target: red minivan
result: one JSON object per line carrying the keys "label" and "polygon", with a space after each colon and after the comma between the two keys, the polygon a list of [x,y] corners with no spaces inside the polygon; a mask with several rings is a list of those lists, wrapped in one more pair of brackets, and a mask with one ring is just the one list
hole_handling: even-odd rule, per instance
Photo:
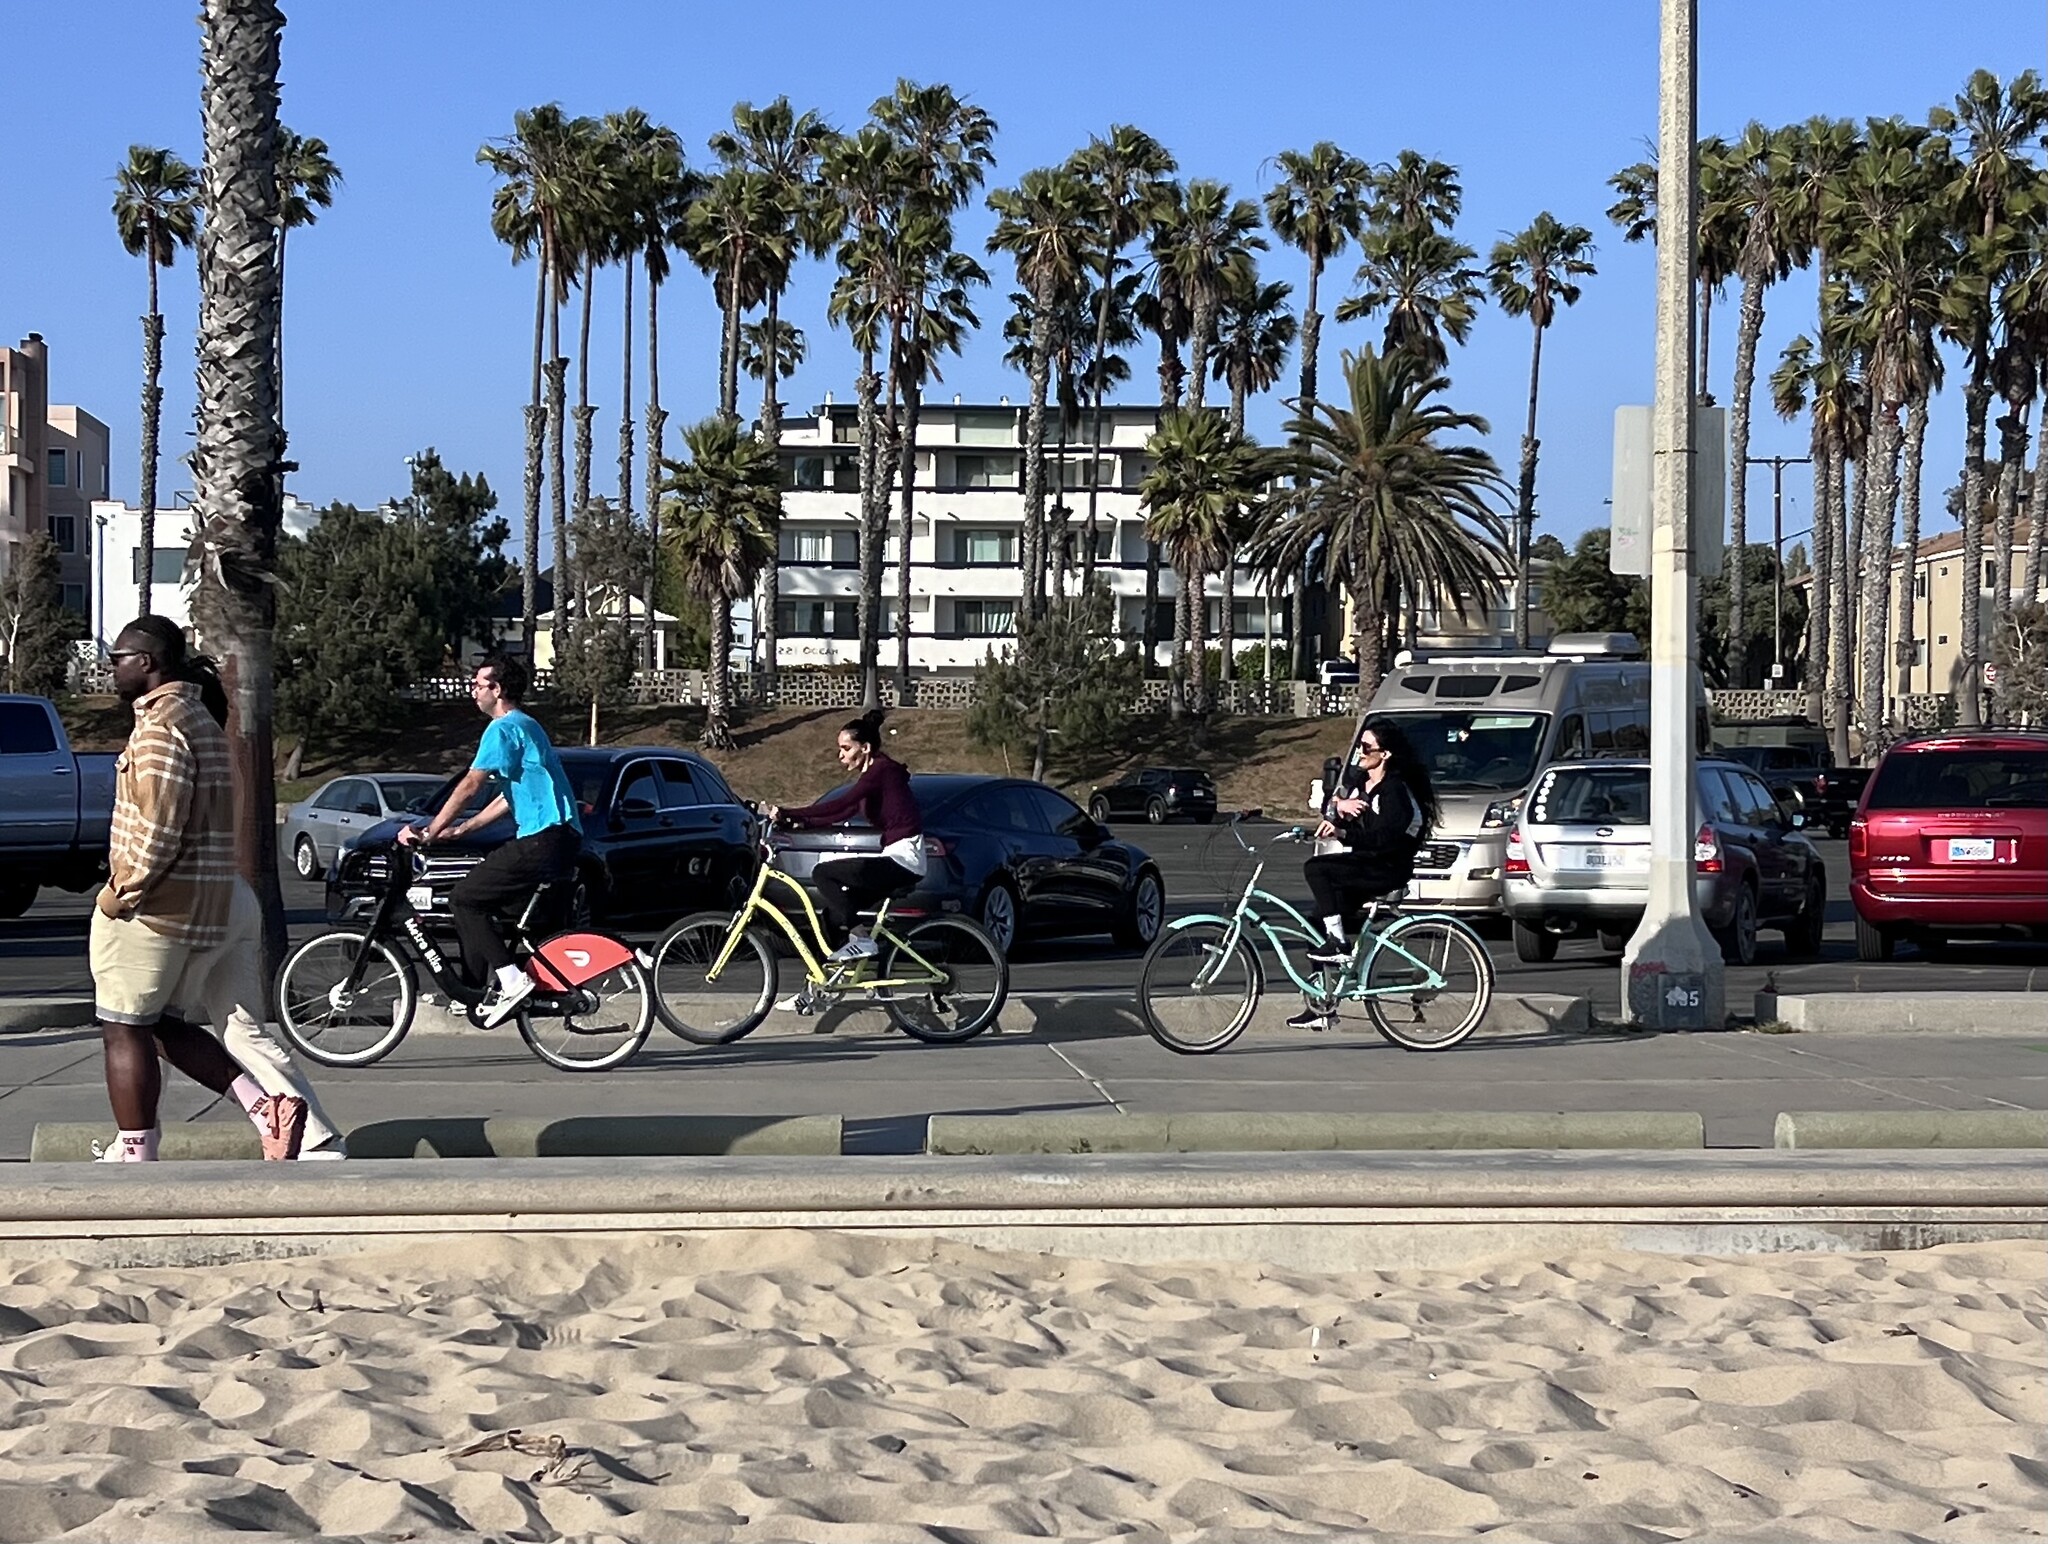
{"label": "red minivan", "polygon": [[1938,955],[1952,936],[2023,931],[2048,940],[2048,731],[1998,729],[1942,732],[1909,737],[1888,749],[1865,789],[1849,832],[1850,890],[1857,917],[1858,958],[1867,961],[1889,959],[1898,940],[1911,937],[1926,955]]}

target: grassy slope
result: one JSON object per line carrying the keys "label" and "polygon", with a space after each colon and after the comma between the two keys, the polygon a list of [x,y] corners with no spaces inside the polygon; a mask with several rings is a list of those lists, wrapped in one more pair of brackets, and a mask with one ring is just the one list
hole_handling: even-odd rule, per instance
{"label": "grassy slope", "polygon": [[[1054,758],[1047,781],[1083,799],[1090,786],[1138,766],[1188,764],[1210,770],[1225,808],[1260,807],[1289,816],[1299,810],[1325,756],[1341,753],[1349,731],[1348,720],[1218,718],[1209,727],[1204,745],[1161,715],[1132,718],[1122,744],[1112,754],[1084,760]],[[842,779],[832,750],[837,729],[851,714],[844,708],[773,711],[753,717],[736,728],[737,750],[712,756],[741,795],[782,803],[807,801]],[[346,772],[389,770],[453,771],[466,766],[483,724],[466,703],[415,704],[404,730],[344,735],[307,745],[297,781],[280,785],[280,799],[296,799],[329,777]],[[914,770],[1029,773],[1029,757],[1010,759],[968,743],[961,713],[908,709],[888,719],[889,750]],[[600,740],[607,744],[670,745],[696,749],[703,718],[700,710],[652,707],[621,710],[602,721]],[[81,750],[118,750],[129,729],[129,712],[110,698],[73,699],[62,709],[75,744]],[[583,715],[544,705],[535,713],[560,744],[583,744],[587,727]],[[295,744],[285,736],[279,744],[280,766]]]}

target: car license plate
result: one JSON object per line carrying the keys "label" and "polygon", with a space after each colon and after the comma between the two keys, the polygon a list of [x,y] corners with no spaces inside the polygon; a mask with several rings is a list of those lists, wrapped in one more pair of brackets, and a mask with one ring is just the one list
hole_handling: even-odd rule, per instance
{"label": "car license plate", "polygon": [[407,888],[407,901],[409,906],[416,911],[423,911],[431,908],[433,901],[433,891],[430,884],[418,884]]}
{"label": "car license plate", "polygon": [[1948,859],[1952,862],[1984,862],[1995,861],[1995,843],[1993,839],[1952,839],[1948,840]]}

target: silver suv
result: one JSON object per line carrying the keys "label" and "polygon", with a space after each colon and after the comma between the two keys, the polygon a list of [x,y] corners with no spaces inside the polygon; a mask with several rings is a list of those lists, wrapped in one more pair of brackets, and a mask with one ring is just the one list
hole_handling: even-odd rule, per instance
{"label": "silver suv", "polygon": [[[1552,960],[1561,937],[1595,933],[1604,949],[1619,953],[1640,922],[1647,903],[1650,857],[1648,760],[1603,759],[1552,764],[1539,773],[1508,837],[1503,886],[1519,959],[1530,963]],[[1729,760],[1705,760],[1696,764],[1693,864],[1699,908],[1729,963],[1749,964],[1754,958],[1759,927],[1783,929],[1789,954],[1811,957],[1820,949],[1828,893],[1822,857],[1801,830],[1804,818],[1774,796],[1753,771]]]}

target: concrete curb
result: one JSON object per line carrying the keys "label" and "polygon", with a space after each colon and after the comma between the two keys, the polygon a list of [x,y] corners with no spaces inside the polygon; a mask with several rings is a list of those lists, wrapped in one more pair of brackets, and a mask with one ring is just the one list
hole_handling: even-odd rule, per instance
{"label": "concrete curb", "polygon": [[2048,1149],[2048,1111],[2020,1110],[1972,1110],[1968,1111],[1881,1111],[1780,1112],[1774,1125],[1774,1145],[1779,1150],[1838,1149]]}
{"label": "concrete curb", "polygon": [[68,996],[0,996],[0,1033],[72,1029],[92,1026],[95,1022],[95,1005],[90,997]]}
{"label": "concrete curb", "polygon": [[2048,1037],[2048,993],[2025,991],[1756,994],[1755,1016],[1758,1024],[1774,1021],[1805,1033],[1885,1033],[2031,1035]]}
{"label": "concrete curb", "polygon": [[[656,1116],[557,1118],[431,1118],[388,1120],[355,1127],[345,1135],[352,1159],[748,1156],[840,1156],[843,1124],[841,1116]],[[159,1154],[164,1161],[261,1159],[260,1143],[252,1126],[243,1121],[226,1120],[169,1126],[164,1132]],[[41,1122],[33,1129],[30,1162],[73,1162],[91,1159],[90,1142],[109,1138],[110,1124]]]}
{"label": "concrete curb", "polygon": [[455,1247],[477,1234],[604,1239],[660,1238],[678,1247],[677,1268],[688,1271],[692,1234],[765,1229],[831,1229],[894,1239],[955,1238],[990,1247],[1129,1261],[1245,1261],[1316,1270],[1452,1267],[1509,1254],[1549,1256],[1595,1247],[1725,1255],[1786,1250],[1898,1249],[1994,1238],[2048,1238],[2048,1170],[2033,1152],[1806,1153],[1701,1151],[1625,1154],[1587,1152],[1161,1155],[1152,1157],[866,1158],[822,1165],[809,1158],[430,1160],[401,1164],[69,1165],[37,1170],[0,1166],[0,1257],[120,1267],[214,1263],[389,1248]]}
{"label": "concrete curb", "polygon": [[933,1116],[927,1126],[926,1153],[947,1155],[1097,1153],[1497,1150],[1684,1150],[1704,1146],[1703,1118],[1697,1113],[1658,1112],[1540,1113],[1514,1112],[1426,1112],[1403,1114],[1203,1113],[1175,1115],[1033,1114],[1007,1116]]}

